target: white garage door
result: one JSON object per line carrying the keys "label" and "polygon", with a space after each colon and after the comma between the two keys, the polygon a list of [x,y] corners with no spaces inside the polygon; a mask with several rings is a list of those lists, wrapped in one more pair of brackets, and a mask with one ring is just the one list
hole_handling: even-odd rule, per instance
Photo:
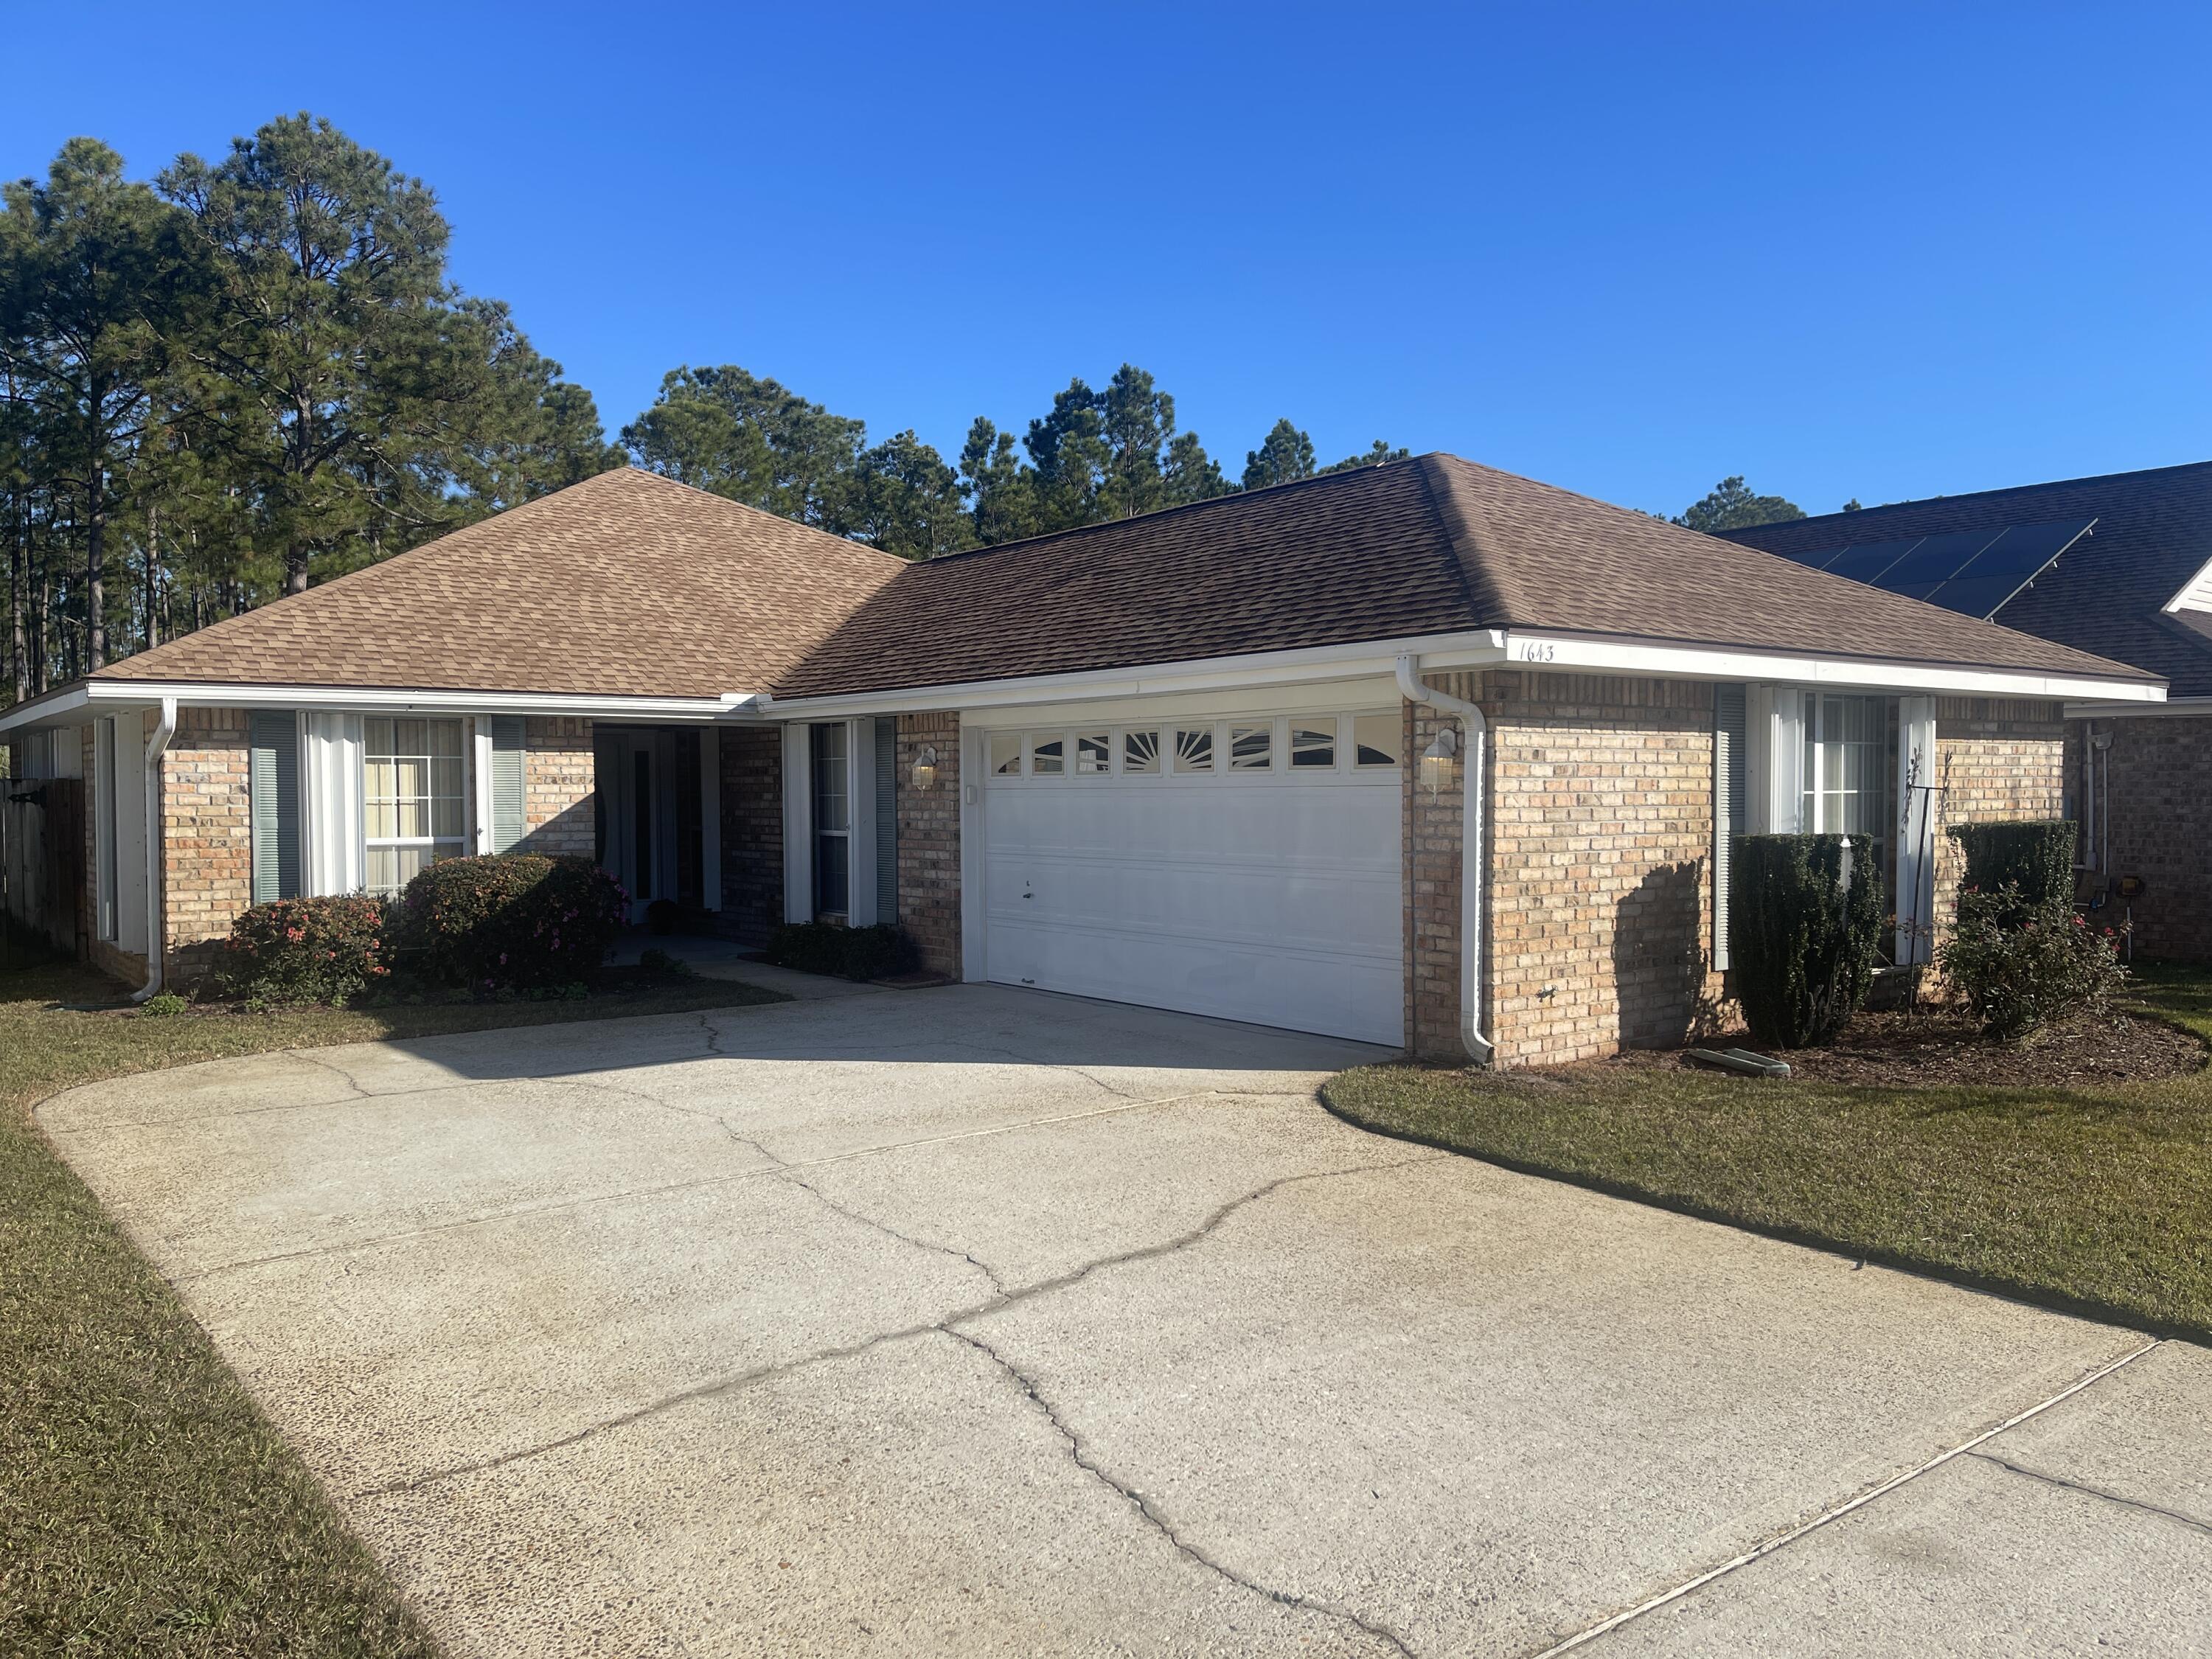
{"label": "white garage door", "polygon": [[986,969],[990,980],[1395,1045],[1402,1042],[1401,715],[1395,709],[991,732],[983,736]]}

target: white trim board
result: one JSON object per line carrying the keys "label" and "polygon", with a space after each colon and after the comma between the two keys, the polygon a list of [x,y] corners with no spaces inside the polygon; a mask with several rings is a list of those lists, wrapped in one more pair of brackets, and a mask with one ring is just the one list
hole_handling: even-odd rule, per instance
{"label": "white trim board", "polygon": [[1845,689],[1917,690],[2043,699],[2095,698],[2130,703],[2160,702],[2166,697],[2165,684],[1895,660],[1882,661],[1726,648],[1663,645],[1570,635],[1512,630],[1508,635],[1508,666],[1547,672],[1587,671],[1659,678],[1759,681]]}
{"label": "white trim board", "polygon": [[0,731],[48,723],[82,723],[66,718],[91,705],[152,708],[172,697],[182,707],[323,708],[377,714],[534,714],[669,723],[723,719],[744,708],[757,694],[731,692],[714,698],[623,696],[529,692],[454,691],[397,687],[364,688],[136,681],[93,680],[51,702],[36,698],[0,714]]}

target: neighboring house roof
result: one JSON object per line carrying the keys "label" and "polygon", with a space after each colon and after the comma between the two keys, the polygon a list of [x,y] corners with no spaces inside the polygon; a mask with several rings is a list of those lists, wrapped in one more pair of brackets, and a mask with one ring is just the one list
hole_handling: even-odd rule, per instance
{"label": "neighboring house roof", "polygon": [[2165,609],[2212,560],[2212,463],[2200,463],[1906,502],[1725,532],[1728,540],[1788,556],[1802,556],[1844,546],[2035,523],[2094,520],[2094,528],[2033,583],[1998,608],[1994,618],[2005,625],[2166,677],[2174,697],[2212,696],[2212,641]]}
{"label": "neighboring house roof", "polygon": [[906,568],[901,559],[636,469],[610,471],[372,566],[109,665],[96,678],[703,698],[763,690],[790,672],[864,599]]}
{"label": "neighboring house roof", "polygon": [[782,698],[912,689],[1501,629],[1539,629],[1667,643],[2075,675],[2148,678],[2067,647],[1891,595],[1657,520],[1449,456],[1430,454],[915,564],[636,470],[605,473],[373,566],[112,665],[97,678],[118,681],[677,697],[769,691]]}
{"label": "neighboring house roof", "polygon": [[785,697],[916,688],[1488,629],[1535,629],[1693,645],[2148,679],[2080,652],[1886,593],[1638,514],[1449,456],[1433,456],[1343,472],[913,565],[876,592],[774,690]]}

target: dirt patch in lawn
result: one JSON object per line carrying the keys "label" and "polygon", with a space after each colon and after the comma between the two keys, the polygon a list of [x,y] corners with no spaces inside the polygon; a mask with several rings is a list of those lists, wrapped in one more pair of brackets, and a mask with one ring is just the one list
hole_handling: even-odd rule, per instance
{"label": "dirt patch in lawn", "polygon": [[[2205,1065],[2206,1049],[2199,1037],[2154,1018],[2119,1011],[2047,1029],[2020,1044],[1996,1044],[1984,1038],[1973,1021],[1959,1011],[1938,1010],[1862,1012],[1831,1046],[1778,1053],[1797,1077],[1853,1086],[1938,1087],[1949,1085],[2074,1086],[2166,1079],[2196,1073]],[[1608,1069],[1663,1067],[1708,1070],[1683,1050],[1638,1050],[1591,1065]],[[1696,1046],[1751,1046],[1741,1033]]]}

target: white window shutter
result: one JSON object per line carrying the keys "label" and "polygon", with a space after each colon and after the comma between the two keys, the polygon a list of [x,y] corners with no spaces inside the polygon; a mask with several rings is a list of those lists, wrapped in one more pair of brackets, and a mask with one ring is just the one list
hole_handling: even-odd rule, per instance
{"label": "white window shutter", "polygon": [[1725,971],[1731,966],[1729,940],[1733,838],[1745,832],[1747,732],[1747,686],[1723,683],[1715,687],[1714,766],[1715,769],[1712,963],[1716,969]]}

